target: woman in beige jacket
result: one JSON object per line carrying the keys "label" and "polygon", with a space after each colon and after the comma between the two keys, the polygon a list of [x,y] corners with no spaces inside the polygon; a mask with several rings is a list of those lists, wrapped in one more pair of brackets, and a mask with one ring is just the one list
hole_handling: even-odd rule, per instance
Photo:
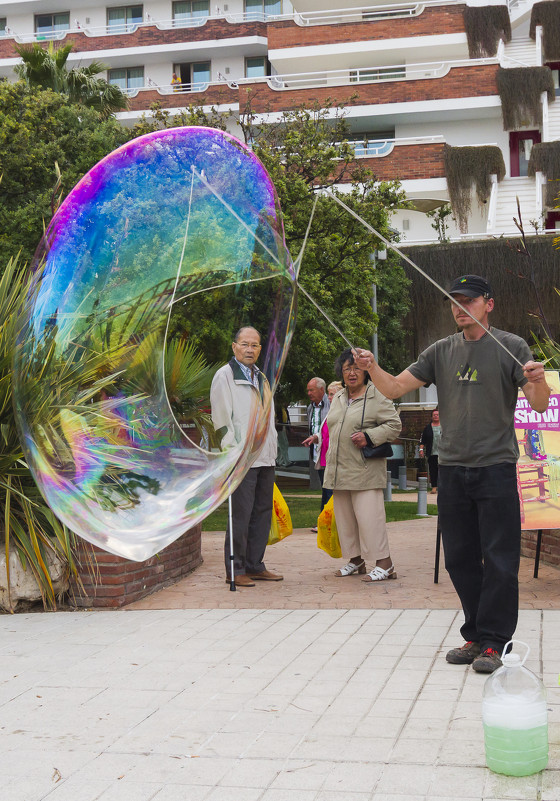
{"label": "woman in beige jacket", "polygon": [[397,577],[391,558],[387,535],[383,491],[386,485],[386,458],[365,459],[361,451],[367,444],[377,445],[396,439],[401,430],[401,421],[392,402],[379,392],[370,381],[368,373],[356,367],[351,349],[346,349],[337,359],[335,369],[343,383],[343,389],[334,396],[328,415],[329,442],[324,479],[324,486],[333,490],[334,511],[343,556],[349,559],[348,563],[334,574],[338,576],[366,573],[366,559],[375,565],[363,581],[373,582]]}

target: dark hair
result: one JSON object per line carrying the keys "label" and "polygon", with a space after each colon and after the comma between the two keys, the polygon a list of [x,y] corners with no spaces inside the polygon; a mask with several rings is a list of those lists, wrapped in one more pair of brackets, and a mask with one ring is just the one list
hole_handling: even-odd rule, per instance
{"label": "dark hair", "polygon": [[[335,373],[343,386],[346,386],[343,375],[343,367],[348,361],[351,365],[355,363],[355,360],[351,349],[347,348],[339,355],[335,361],[334,366]],[[368,372],[364,371],[364,384],[367,384],[371,379]]]}

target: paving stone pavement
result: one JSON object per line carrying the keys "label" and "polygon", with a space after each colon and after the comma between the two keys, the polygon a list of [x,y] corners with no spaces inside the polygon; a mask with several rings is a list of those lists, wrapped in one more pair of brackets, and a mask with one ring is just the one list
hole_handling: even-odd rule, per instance
{"label": "paving stone pavement", "polygon": [[[203,565],[181,581],[131,605],[131,609],[207,608],[273,608],[277,609],[366,608],[460,608],[456,594],[444,569],[442,553],[438,583],[434,585],[434,568],[437,519],[433,516],[388,524],[390,548],[398,579],[367,585],[357,574],[344,578],[335,578],[334,573],[346,560],[334,560],[317,548],[315,535],[308,529],[296,529],[292,535],[267,549],[265,557],[267,568],[285,575],[282,582],[260,582],[253,588],[243,588],[231,593],[225,582],[225,568],[223,558],[224,532],[204,533],[202,541]],[[533,578],[534,560],[523,558],[520,570],[520,608],[560,609],[560,569],[540,564],[538,580]]]}
{"label": "paving stone pavement", "polygon": [[[0,741],[1,801],[419,801],[560,801],[560,611],[557,570],[541,567],[541,579],[531,579],[532,563],[522,560],[524,604],[515,636],[531,645],[529,667],[543,676],[548,692],[550,757],[548,770],[528,778],[499,777],[485,768],[480,699],[485,679],[467,667],[446,664],[445,651],[459,643],[460,613],[443,574],[439,585],[433,585],[433,521],[420,520],[389,534],[400,577],[373,589],[356,578],[334,579],[333,561],[316,550],[310,533],[301,531],[271,550],[270,567],[286,569],[285,581],[231,593],[224,581],[221,560],[222,535],[204,535],[204,565],[176,589],[169,588],[125,610],[0,615]],[[314,576],[313,591],[295,605],[309,578]],[[206,608],[196,605],[205,598],[215,600]],[[311,606],[321,596],[324,606]],[[260,608],[244,608],[259,601]],[[140,608],[149,600],[153,608]]]}

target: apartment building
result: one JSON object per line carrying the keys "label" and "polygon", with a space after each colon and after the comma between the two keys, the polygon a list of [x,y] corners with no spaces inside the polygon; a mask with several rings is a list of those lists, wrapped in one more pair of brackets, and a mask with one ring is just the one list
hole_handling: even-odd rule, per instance
{"label": "apartment building", "polygon": [[[555,55],[555,21],[541,7],[560,6],[560,2],[536,3],[526,0],[470,5],[452,0],[381,2],[355,7],[355,0],[292,0],[222,0],[153,0],[131,5],[95,4],[90,0],[20,0],[0,3],[0,77],[14,80],[14,42],[71,42],[75,47],[69,59],[70,66],[100,61],[107,65],[107,78],[129,94],[130,108],[117,116],[131,126],[156,101],[173,113],[192,103],[232,112],[231,131],[236,133],[236,120],[248,102],[263,121],[274,124],[284,112],[298,105],[328,100],[345,103],[357,159],[367,162],[379,180],[400,179],[412,206],[395,212],[393,223],[407,243],[434,241],[438,238],[427,213],[450,200],[449,158],[467,147],[480,147],[481,163],[490,155],[493,166],[480,202],[474,201],[461,224],[449,223],[448,237],[472,239],[516,233],[517,198],[528,230],[560,228],[560,215],[554,208],[555,164],[559,162],[560,119],[559,82],[560,55]],[[531,159],[534,145],[548,143],[545,158]],[[538,94],[527,111],[529,89]],[[504,103],[508,106],[504,128]]]}

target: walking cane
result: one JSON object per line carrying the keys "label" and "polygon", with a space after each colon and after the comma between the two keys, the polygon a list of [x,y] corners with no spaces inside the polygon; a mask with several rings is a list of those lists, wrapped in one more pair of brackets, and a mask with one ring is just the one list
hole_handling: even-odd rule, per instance
{"label": "walking cane", "polygon": [[228,498],[229,527],[230,553],[230,591],[236,591],[234,568],[234,561],[233,538],[233,525],[232,504],[231,493]]}

